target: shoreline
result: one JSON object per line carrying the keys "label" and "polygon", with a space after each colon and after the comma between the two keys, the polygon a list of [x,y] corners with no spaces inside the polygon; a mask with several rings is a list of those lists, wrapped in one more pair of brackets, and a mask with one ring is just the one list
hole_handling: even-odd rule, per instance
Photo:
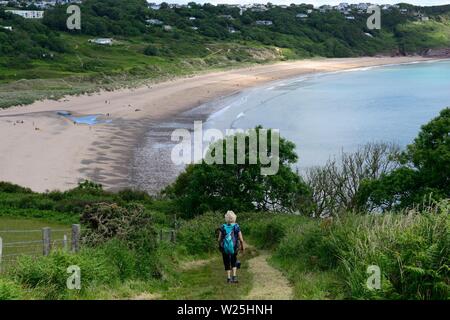
{"label": "shoreline", "polygon": [[[148,86],[80,96],[69,97],[56,101],[39,101],[27,106],[13,107],[0,111],[0,134],[4,137],[9,137],[0,141],[0,181],[6,181],[18,184],[39,192],[57,189],[63,191],[77,186],[78,182],[87,179],[103,184],[106,189],[117,189],[136,186],[135,177],[140,170],[146,172],[140,168],[136,161],[140,147],[145,139],[153,134],[159,139],[167,138],[166,134],[177,127],[166,127],[167,123],[175,124],[187,112],[193,112],[193,116],[200,120],[212,114],[204,110],[196,115],[195,110],[202,105],[211,104],[247,89],[278,81],[315,74],[348,71],[353,69],[443,60],[425,57],[367,57],[365,58],[319,59],[294,61],[201,74],[186,78],[181,78]],[[77,124],[57,114],[58,111],[68,111],[75,115],[101,115],[110,122],[90,126]],[[155,167],[148,173],[157,176],[159,172]],[[164,162],[157,165],[164,167]]]}

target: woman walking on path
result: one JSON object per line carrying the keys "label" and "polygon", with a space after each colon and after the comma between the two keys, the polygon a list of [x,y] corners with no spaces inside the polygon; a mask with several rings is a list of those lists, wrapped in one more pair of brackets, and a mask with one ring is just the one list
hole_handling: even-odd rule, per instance
{"label": "woman walking on path", "polygon": [[237,268],[240,267],[240,263],[237,260],[237,255],[240,248],[244,253],[245,249],[245,245],[242,233],[239,226],[236,222],[236,214],[232,211],[228,211],[225,215],[225,221],[226,223],[221,226],[219,236],[218,238],[220,251],[222,252],[223,260],[224,265],[227,276],[227,283],[237,283]]}

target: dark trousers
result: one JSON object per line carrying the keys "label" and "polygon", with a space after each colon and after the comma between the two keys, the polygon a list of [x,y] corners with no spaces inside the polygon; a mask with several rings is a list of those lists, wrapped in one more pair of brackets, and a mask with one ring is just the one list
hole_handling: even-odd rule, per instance
{"label": "dark trousers", "polygon": [[224,266],[226,271],[231,270],[231,269],[236,267],[237,256],[237,252],[236,252],[233,254],[227,254],[223,252],[222,253]]}

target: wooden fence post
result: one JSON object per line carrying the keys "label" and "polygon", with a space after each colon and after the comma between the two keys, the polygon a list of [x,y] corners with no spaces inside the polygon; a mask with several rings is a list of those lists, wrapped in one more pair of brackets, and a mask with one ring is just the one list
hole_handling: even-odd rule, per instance
{"label": "wooden fence post", "polygon": [[78,224],[73,224],[72,227],[72,251],[74,252],[78,252],[80,247],[79,243],[80,241],[80,225]]}
{"label": "wooden fence post", "polygon": [[176,242],[176,234],[175,230],[171,230],[171,242],[174,243]]}
{"label": "wooden fence post", "polygon": [[42,229],[43,243],[43,254],[44,256],[48,256],[50,254],[51,248],[51,229],[47,227],[46,227]]}
{"label": "wooden fence post", "polygon": [[68,241],[67,241],[68,239],[66,234],[64,234],[63,239],[63,247],[66,252],[68,249]]}
{"label": "wooden fence post", "polygon": [[3,246],[3,241],[1,236],[0,239],[0,274],[2,271],[2,262]]}

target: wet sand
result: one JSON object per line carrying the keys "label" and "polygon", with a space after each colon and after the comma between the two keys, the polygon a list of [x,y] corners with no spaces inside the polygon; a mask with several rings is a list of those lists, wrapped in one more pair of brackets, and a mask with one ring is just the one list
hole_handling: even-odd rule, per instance
{"label": "wet sand", "polygon": [[[160,156],[154,154],[150,166],[146,160],[147,168],[141,168],[142,162],[138,160],[148,156],[142,148],[143,140],[154,137],[157,144],[170,140],[170,132],[181,122],[206,119],[207,114],[189,113],[188,111],[207,102],[236,93],[244,89],[283,79],[314,73],[331,72],[356,68],[430,60],[419,57],[371,57],[369,58],[319,59],[279,63],[197,75],[133,89],[125,89],[88,95],[68,97],[57,101],[47,100],[37,102],[27,106],[18,106],[0,111],[0,181],[6,181],[18,184],[40,192],[48,190],[65,190],[75,187],[80,180],[89,179],[102,184],[109,189],[117,189],[133,186],[137,186],[155,192],[174,177],[167,177],[167,150],[161,150]],[[68,111],[76,115],[88,115],[101,114],[103,119],[111,122],[94,125],[76,124],[66,117],[57,114],[58,111]]]}

